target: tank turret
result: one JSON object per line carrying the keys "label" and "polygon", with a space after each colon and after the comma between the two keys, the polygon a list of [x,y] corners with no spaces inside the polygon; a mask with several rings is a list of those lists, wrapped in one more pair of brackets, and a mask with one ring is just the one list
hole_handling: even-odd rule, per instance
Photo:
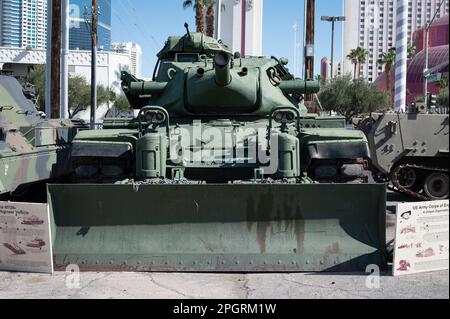
{"label": "tank turret", "polygon": [[199,33],[192,33],[188,31],[186,35],[181,37],[169,37],[164,47],[158,54],[158,61],[152,81],[145,81],[138,79],[126,72],[122,72],[122,87],[133,108],[138,109],[150,105],[155,105],[165,108],[171,116],[176,116],[232,114],[262,116],[269,116],[272,110],[279,107],[294,107],[305,115],[307,111],[303,103],[303,95],[317,93],[320,88],[319,81],[306,81],[294,78],[286,67],[288,61],[284,59],[257,57],[243,57],[238,54],[232,54],[222,42]]}

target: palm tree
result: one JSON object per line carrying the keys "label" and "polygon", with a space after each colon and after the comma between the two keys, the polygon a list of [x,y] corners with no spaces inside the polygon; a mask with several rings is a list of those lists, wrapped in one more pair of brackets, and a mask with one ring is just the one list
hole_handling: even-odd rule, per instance
{"label": "palm tree", "polygon": [[379,65],[383,65],[385,66],[386,86],[387,92],[392,98],[391,79],[391,72],[396,60],[396,53],[395,48],[391,48],[386,52],[382,53],[380,57],[377,61]]}
{"label": "palm tree", "polygon": [[356,49],[356,55],[358,63],[358,78],[360,77],[360,73],[361,65],[366,63],[366,56],[367,56],[369,52],[365,49],[363,47],[359,47],[359,45]]}
{"label": "palm tree", "polygon": [[210,2],[208,3],[207,3],[206,20],[206,35],[212,37],[214,36],[214,30],[215,24],[214,26],[215,20],[215,12],[214,8],[215,2],[214,0],[211,0],[207,1],[203,1],[205,2]]}
{"label": "palm tree", "polygon": [[356,75],[358,62],[356,49],[352,49],[348,55],[347,54],[347,59],[348,59],[354,64],[354,68],[353,79],[356,79]]}
{"label": "palm tree", "polygon": [[205,25],[204,7],[203,0],[183,0],[183,8],[186,9],[190,7],[193,7],[195,11],[196,29],[197,32],[204,33]]}
{"label": "palm tree", "polygon": [[368,51],[367,50],[363,48],[358,46],[356,49],[352,49],[347,57],[354,65],[354,74],[353,78],[356,79],[357,77],[357,69],[358,71],[358,79],[360,76],[360,67],[361,65],[366,63],[366,56],[368,55]]}
{"label": "palm tree", "polygon": [[214,30],[215,12],[214,8],[215,2],[214,0],[183,0],[183,8],[186,9],[192,7],[194,8],[195,12],[196,27],[196,31],[201,33],[205,33],[205,14],[204,9],[207,8],[206,15],[206,33],[209,37],[214,35]]}

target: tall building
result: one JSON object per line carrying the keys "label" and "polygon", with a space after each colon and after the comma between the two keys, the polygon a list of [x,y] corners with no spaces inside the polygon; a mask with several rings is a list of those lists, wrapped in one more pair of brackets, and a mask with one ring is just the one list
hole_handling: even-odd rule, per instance
{"label": "tall building", "polygon": [[263,0],[221,0],[216,2],[216,12],[221,13],[217,15],[215,32],[217,37],[221,39],[225,44],[229,45],[232,52],[241,52],[241,54],[251,56],[262,56],[263,6]]}
{"label": "tall building", "polygon": [[139,78],[141,77],[142,65],[142,49],[138,44],[129,42],[127,43],[111,43],[111,51],[114,52],[125,54],[129,55],[131,63],[130,72],[135,76]]}
{"label": "tall building", "polygon": [[[384,69],[382,65],[378,65],[377,61],[382,53],[395,46],[396,41],[395,37],[396,33],[396,14],[397,0],[344,0],[345,13],[346,19],[344,26],[343,53],[345,58],[351,50],[359,46],[364,48],[369,52],[365,64],[361,66],[361,75],[370,81],[373,82]],[[408,13],[408,36],[411,42],[414,31],[430,22],[442,0],[409,0]],[[437,16],[438,18],[449,13],[449,0],[446,0]],[[343,70],[344,74],[352,73],[353,67],[350,61],[346,59]]]}
{"label": "tall building", "polygon": [[[86,22],[86,18],[91,16],[92,9],[91,4],[91,0],[70,0],[70,24],[69,47],[72,50],[90,50],[92,46],[90,31],[90,27]],[[99,13],[98,34],[98,46],[99,50],[109,51],[111,44],[111,0],[98,0]]]}
{"label": "tall building", "polygon": [[[321,60],[320,65],[320,73],[321,79],[322,81],[326,81],[330,79],[331,77],[331,64],[327,57],[323,57]],[[342,75],[342,62],[340,61],[334,61],[333,64],[334,65],[333,70],[333,77],[338,77]]]}
{"label": "tall building", "polygon": [[0,0],[0,46],[17,47],[21,46],[21,0]]}
{"label": "tall building", "polygon": [[46,47],[47,0],[0,0],[0,46],[11,47],[34,48],[34,49]]}

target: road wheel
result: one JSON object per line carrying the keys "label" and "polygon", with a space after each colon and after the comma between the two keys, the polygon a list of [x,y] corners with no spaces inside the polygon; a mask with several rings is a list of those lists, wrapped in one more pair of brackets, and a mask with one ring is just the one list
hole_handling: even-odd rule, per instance
{"label": "road wheel", "polygon": [[449,198],[449,178],[447,174],[443,173],[434,173],[429,175],[426,179],[424,183],[424,190],[427,196],[434,200],[441,200]]}
{"label": "road wheel", "polygon": [[415,169],[411,168],[402,168],[398,173],[398,180],[400,185],[405,188],[415,192],[419,191],[421,187],[419,182],[418,184],[418,180],[419,181],[418,175]]}

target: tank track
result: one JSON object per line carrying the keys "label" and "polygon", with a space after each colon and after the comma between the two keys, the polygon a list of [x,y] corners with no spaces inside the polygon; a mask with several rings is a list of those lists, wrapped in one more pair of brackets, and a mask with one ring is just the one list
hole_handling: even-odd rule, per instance
{"label": "tank track", "polygon": [[398,192],[412,197],[421,200],[428,201],[432,199],[427,196],[413,191],[400,185],[399,178],[399,172],[403,169],[410,168],[408,169],[413,169],[417,171],[425,171],[429,174],[435,172],[444,172],[449,173],[449,169],[438,168],[434,167],[429,167],[421,165],[407,164],[398,166],[395,170],[392,171],[391,176],[391,181],[393,185],[388,185],[388,189],[392,191]]}

